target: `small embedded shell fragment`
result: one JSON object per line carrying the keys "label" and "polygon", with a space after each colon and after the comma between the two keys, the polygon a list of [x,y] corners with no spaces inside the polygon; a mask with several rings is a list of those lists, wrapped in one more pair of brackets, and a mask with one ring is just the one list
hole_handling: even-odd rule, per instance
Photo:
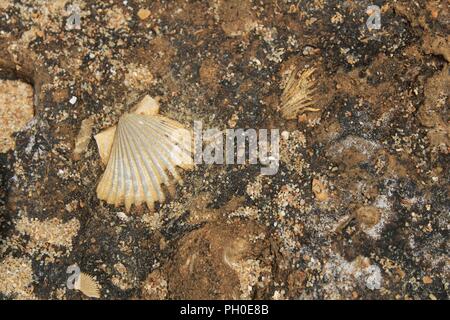
{"label": "small embedded shell fragment", "polygon": [[298,69],[294,69],[290,74],[281,97],[281,103],[280,110],[284,118],[289,120],[296,119],[299,114],[306,112],[316,112],[321,109],[311,107],[314,103],[315,86],[316,84],[312,76],[315,71],[315,68],[310,68],[300,72]]}
{"label": "small embedded shell fragment", "polygon": [[116,206],[125,203],[127,212],[133,204],[138,206],[144,202],[151,210],[154,206],[154,202],[163,202],[165,197],[162,185],[170,187],[172,177],[181,183],[181,178],[177,172],[176,167],[178,166],[184,169],[190,169],[194,166],[191,154],[192,135],[190,130],[184,129],[180,123],[155,113],[157,104],[148,104],[153,101],[145,98],[147,107],[140,105],[131,113],[124,114],[120,119],[114,131],[114,138],[109,152],[104,151],[108,149],[107,141],[101,148],[99,143],[99,150],[105,152],[104,156],[107,161],[107,167],[97,187],[97,194],[98,198]]}
{"label": "small embedded shell fragment", "polygon": [[74,289],[81,291],[83,294],[89,297],[96,298],[100,298],[100,285],[89,275],[85,273],[81,272],[74,284]]}
{"label": "small embedded shell fragment", "polygon": [[131,110],[134,113],[143,115],[147,115],[151,116],[156,115],[159,113],[159,105],[157,101],[151,97],[147,95]]}
{"label": "small embedded shell fragment", "polygon": [[82,155],[86,150],[89,144],[91,138],[92,130],[94,123],[94,119],[95,118],[91,117],[83,120],[81,124],[80,130],[76,138],[75,143],[75,147],[73,153],[73,159],[76,161],[80,160]]}
{"label": "small embedded shell fragment", "polygon": [[116,126],[114,126],[104,130],[96,135],[94,137],[96,141],[102,163],[105,165],[108,163],[109,156],[111,151],[112,144],[114,139],[116,128]]}

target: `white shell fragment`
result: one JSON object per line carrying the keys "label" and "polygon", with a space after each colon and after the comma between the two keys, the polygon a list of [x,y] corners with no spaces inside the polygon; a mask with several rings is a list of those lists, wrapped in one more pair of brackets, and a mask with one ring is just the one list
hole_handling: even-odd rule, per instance
{"label": "white shell fragment", "polygon": [[111,151],[112,143],[113,143],[116,129],[116,126],[114,126],[109,128],[102,131],[96,135],[95,136],[96,143],[99,150],[99,154],[103,164],[106,165],[108,162],[109,156]]}
{"label": "white shell fragment", "polygon": [[76,138],[75,143],[75,147],[73,153],[73,159],[76,161],[80,160],[83,153],[85,153],[91,139],[92,130],[94,123],[94,119],[95,118],[92,117],[85,119],[82,121],[80,130]]}
{"label": "white shell fragment", "polygon": [[[104,200],[109,204],[120,205],[124,202],[127,212],[133,204],[138,206],[144,202],[152,210],[156,201],[163,202],[165,197],[162,185],[169,187],[173,178],[181,183],[181,178],[177,172],[176,167],[178,166],[184,169],[190,169],[194,166],[191,154],[192,135],[190,130],[184,129],[180,123],[157,114],[158,110],[156,101],[149,97],[145,97],[132,113],[123,114],[114,132],[114,137],[109,151],[108,140],[101,136],[96,138],[101,156],[103,151],[107,166],[105,171],[97,187],[97,195],[99,199]],[[112,131],[109,127],[107,135],[111,135]],[[104,144],[100,147],[99,139]]]}

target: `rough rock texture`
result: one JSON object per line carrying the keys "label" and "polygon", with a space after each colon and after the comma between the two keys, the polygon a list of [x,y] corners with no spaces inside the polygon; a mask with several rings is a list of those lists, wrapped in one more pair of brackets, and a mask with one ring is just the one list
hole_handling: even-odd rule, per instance
{"label": "rough rock texture", "polygon": [[[68,266],[75,264],[99,282],[103,299],[227,298],[272,299],[448,299],[449,287],[448,229],[449,221],[449,26],[449,14],[446,0],[350,1],[333,0],[223,1],[176,1],[0,0],[0,82],[21,80],[34,86],[34,118],[25,129],[14,134],[12,150],[1,145],[0,161],[0,298],[89,299],[80,292],[66,288]],[[104,169],[93,139],[86,143],[84,132],[95,134],[111,126],[145,94],[159,98],[162,114],[192,128],[193,120],[202,120],[204,128],[277,128],[281,131],[279,172],[272,176],[261,176],[260,165],[198,165],[195,171],[183,173],[184,186],[177,186],[173,196],[151,212],[145,208],[132,208],[129,214],[99,201],[94,190]],[[317,112],[306,112],[293,120],[285,121],[278,110],[287,74],[295,68],[315,68]],[[367,30],[367,6],[374,4],[381,6],[381,29]],[[79,7],[80,28],[66,26],[67,21],[74,13],[74,4]],[[20,99],[22,92],[0,90],[0,99]],[[83,137],[83,150],[73,158],[77,137]],[[2,134],[13,129],[1,121]],[[82,124],[87,118],[92,125],[87,132]]]}
{"label": "rough rock texture", "polygon": [[4,80],[0,80],[0,126],[3,130],[0,130],[0,152],[4,154],[15,147],[15,141],[12,135],[16,132],[21,130],[34,115],[33,106],[33,90],[32,86],[22,81]]}

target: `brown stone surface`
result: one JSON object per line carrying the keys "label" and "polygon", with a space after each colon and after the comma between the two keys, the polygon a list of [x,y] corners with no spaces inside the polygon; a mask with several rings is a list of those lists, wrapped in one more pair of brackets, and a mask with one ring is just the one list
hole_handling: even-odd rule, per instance
{"label": "brown stone surface", "polygon": [[32,86],[21,81],[5,80],[0,80],[0,153],[4,153],[15,148],[15,141],[12,134],[19,131],[30,121],[34,114],[33,99],[33,90]]}
{"label": "brown stone surface", "polygon": [[[0,269],[0,299],[89,299],[82,292],[66,288],[68,266],[76,264],[100,284],[102,299],[234,298],[257,299],[449,299],[449,274],[447,253],[449,200],[448,58],[449,13],[445,0],[383,1],[380,30],[366,28],[367,7],[377,1],[318,0],[314,1],[237,1],[213,0],[191,1],[68,1],[0,0]],[[170,197],[151,211],[144,207],[126,210],[99,202],[94,191],[105,168],[92,137],[115,123],[146,94],[159,99],[161,114],[191,128],[194,120],[202,120],[204,128],[269,128],[280,129],[280,167],[274,176],[261,176],[260,165],[198,165],[195,170],[181,173],[184,183],[169,191]],[[289,70],[314,68],[314,112],[299,114],[297,119],[286,120],[278,110]],[[67,19],[73,14],[68,5],[79,4],[80,29],[66,30]]]}

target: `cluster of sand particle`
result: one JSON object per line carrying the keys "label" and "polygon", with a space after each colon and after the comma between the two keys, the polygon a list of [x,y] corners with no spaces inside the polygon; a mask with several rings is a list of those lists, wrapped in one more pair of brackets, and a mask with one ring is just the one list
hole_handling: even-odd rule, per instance
{"label": "cluster of sand particle", "polygon": [[[323,268],[323,274],[325,279],[339,279],[339,284],[337,287],[335,283],[331,282],[323,288],[328,299],[335,299],[350,298],[346,296],[351,293],[353,298],[359,297],[355,289],[358,287],[365,287],[370,290],[380,290],[383,280],[380,267],[375,264],[371,264],[370,259],[366,257],[359,256],[354,260],[350,262],[347,261],[337,254],[327,262]],[[381,293],[383,296],[383,291]]]}
{"label": "cluster of sand particle", "polygon": [[44,221],[36,220],[23,216],[16,223],[16,230],[21,233],[30,237],[27,247],[27,252],[31,254],[33,253],[37,253],[41,255],[47,254],[49,259],[51,260],[59,254],[57,252],[60,247],[64,247],[67,255],[72,249],[72,239],[77,235],[80,225],[78,219],[73,219],[65,223],[56,218]]}
{"label": "cluster of sand particle", "polygon": [[128,87],[132,88],[136,90],[143,90],[148,87],[154,82],[154,78],[150,70],[147,66],[140,65],[132,63],[127,66],[128,71],[125,75],[124,84]]}
{"label": "cluster of sand particle", "polygon": [[142,288],[142,298],[148,300],[161,300],[166,298],[168,293],[167,286],[167,282],[159,270],[156,270],[148,275]]}
{"label": "cluster of sand particle", "polygon": [[0,9],[4,9],[8,8],[11,4],[11,1],[5,0],[0,0]]}
{"label": "cluster of sand particle", "polygon": [[131,274],[127,271],[127,269],[123,263],[119,262],[114,265],[115,272],[119,275],[114,275],[111,280],[112,283],[123,290],[131,289],[133,287],[133,283],[135,279],[133,279]]}
{"label": "cluster of sand particle", "polygon": [[285,163],[289,170],[302,174],[303,168],[308,166],[300,151],[305,148],[306,144],[306,138],[302,132],[298,130],[295,130],[291,132],[286,131],[282,132],[282,139],[280,142],[280,157],[281,161]]}
{"label": "cluster of sand particle", "polygon": [[31,261],[25,258],[15,258],[11,256],[7,256],[0,264],[0,292],[8,296],[14,297],[18,299],[34,299],[32,283],[33,279],[33,275]]}
{"label": "cluster of sand particle", "polygon": [[13,133],[20,131],[33,116],[33,90],[32,86],[21,81],[4,80],[0,80],[0,126],[2,129],[0,132],[0,153],[3,153],[15,148],[15,142],[12,136]]}

